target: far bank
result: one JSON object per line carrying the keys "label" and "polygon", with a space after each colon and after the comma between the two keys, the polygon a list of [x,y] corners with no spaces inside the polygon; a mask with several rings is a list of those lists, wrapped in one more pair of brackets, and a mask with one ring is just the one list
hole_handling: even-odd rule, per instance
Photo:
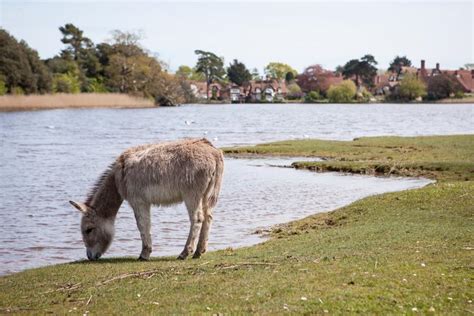
{"label": "far bank", "polygon": [[[10,95],[0,96],[0,112],[27,111],[69,108],[122,108],[126,109],[135,108],[149,108],[160,107],[151,99],[137,97],[125,94],[115,93],[94,93],[64,94],[31,95]],[[474,96],[457,99],[453,98],[444,99],[434,102],[400,102],[402,103],[415,106],[419,104],[431,103],[452,104],[474,104]],[[303,103],[310,104],[337,104],[332,103],[327,100],[322,100],[314,102],[306,102],[303,100],[287,100],[280,102],[259,102],[264,105],[270,103],[277,104],[299,104]],[[355,101],[347,104],[379,104],[394,103],[381,100],[374,102],[361,102]],[[229,101],[210,100],[209,102],[202,101],[196,103],[201,104],[230,104]]]}

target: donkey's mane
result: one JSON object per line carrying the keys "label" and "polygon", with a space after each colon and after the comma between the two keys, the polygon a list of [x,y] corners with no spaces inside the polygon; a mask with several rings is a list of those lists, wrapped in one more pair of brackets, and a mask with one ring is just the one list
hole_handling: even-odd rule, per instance
{"label": "donkey's mane", "polygon": [[107,168],[100,176],[96,181],[90,190],[87,196],[85,204],[91,207],[94,197],[99,189],[103,186],[105,182],[109,177],[112,172],[115,165],[115,162],[110,164]]}

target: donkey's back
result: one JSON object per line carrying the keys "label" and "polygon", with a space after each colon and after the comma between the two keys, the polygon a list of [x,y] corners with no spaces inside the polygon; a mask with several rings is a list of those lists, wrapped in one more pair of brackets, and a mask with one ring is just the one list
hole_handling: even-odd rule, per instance
{"label": "donkey's back", "polygon": [[214,207],[220,190],[221,181],[223,170],[223,157],[221,151],[217,149],[206,139],[188,139],[179,141],[145,145],[132,148],[126,151],[117,159],[116,182],[121,196],[132,204],[137,203],[146,203],[160,205],[168,205],[181,202],[191,203],[202,198],[203,206]]}

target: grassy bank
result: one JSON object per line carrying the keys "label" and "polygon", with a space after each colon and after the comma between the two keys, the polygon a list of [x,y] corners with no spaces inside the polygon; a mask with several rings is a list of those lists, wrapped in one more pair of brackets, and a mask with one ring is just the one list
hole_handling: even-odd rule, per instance
{"label": "grassy bank", "polygon": [[447,103],[451,104],[460,103],[467,103],[471,104],[474,103],[474,95],[472,94],[468,94],[461,98],[448,98],[438,101],[438,103]]}
{"label": "grassy bank", "polygon": [[[150,262],[139,262],[132,258],[107,259],[96,262],[79,262],[36,269],[0,278],[0,307],[2,312],[47,313],[108,313],[202,313],[213,314],[237,312],[244,313],[297,313],[338,314],[347,312],[466,314],[473,313],[473,231],[474,160],[474,136],[454,136],[450,137],[384,138],[369,138],[351,142],[307,141],[282,142],[240,149],[225,149],[230,154],[271,154],[321,156],[333,159],[341,169],[345,163],[349,172],[357,161],[363,166],[386,160],[397,165],[408,166],[417,173],[441,180],[436,184],[420,189],[373,196],[326,214],[320,214],[273,229],[271,240],[256,246],[234,250],[230,249],[209,253],[199,260],[178,261],[173,258],[156,258]],[[298,166],[311,169],[310,165]]]}
{"label": "grassy bank", "polygon": [[229,155],[271,155],[294,156],[317,156],[325,159],[324,161],[312,162],[296,162],[292,164],[297,168],[303,168],[315,171],[334,171],[364,174],[411,176],[421,176],[441,180],[474,180],[474,137],[470,135],[461,135],[457,136],[405,137],[378,137],[362,138],[350,141],[301,140],[277,142],[248,147],[228,148],[223,151]]}
{"label": "grassy bank", "polygon": [[6,112],[9,111],[24,111],[63,108],[94,108],[98,107],[107,108],[142,108],[155,106],[153,100],[135,97],[124,94],[109,93],[105,94],[95,93],[83,93],[79,94],[62,94],[40,95],[30,95],[20,96],[10,95],[0,96],[0,111]]}

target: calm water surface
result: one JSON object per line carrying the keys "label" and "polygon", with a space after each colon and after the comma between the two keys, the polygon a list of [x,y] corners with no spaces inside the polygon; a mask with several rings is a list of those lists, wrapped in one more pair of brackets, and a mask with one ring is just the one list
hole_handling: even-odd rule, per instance
{"label": "calm water surface", "polygon": [[[129,146],[145,143],[185,137],[207,137],[219,146],[253,144],[268,141],[298,138],[348,139],[372,135],[408,135],[473,134],[473,105],[287,105],[251,105],[197,106],[135,110],[96,109],[92,110],[58,110],[31,112],[0,113],[0,274],[12,273],[26,268],[86,258],[79,230],[80,215],[66,202],[70,199],[82,200],[97,177],[116,156]],[[252,233],[257,229],[299,218],[318,212],[327,211],[372,194],[424,186],[427,180],[413,179],[381,178],[332,174],[321,174],[270,166],[289,164],[296,159],[261,160],[226,159],[225,177],[221,198],[215,211],[215,219],[210,242],[211,249],[249,245],[262,240]],[[189,223],[183,206],[153,209],[153,255],[178,255],[185,241]],[[117,219],[117,230],[115,240],[106,256],[129,255],[138,256],[141,244],[131,208],[124,202]]]}

